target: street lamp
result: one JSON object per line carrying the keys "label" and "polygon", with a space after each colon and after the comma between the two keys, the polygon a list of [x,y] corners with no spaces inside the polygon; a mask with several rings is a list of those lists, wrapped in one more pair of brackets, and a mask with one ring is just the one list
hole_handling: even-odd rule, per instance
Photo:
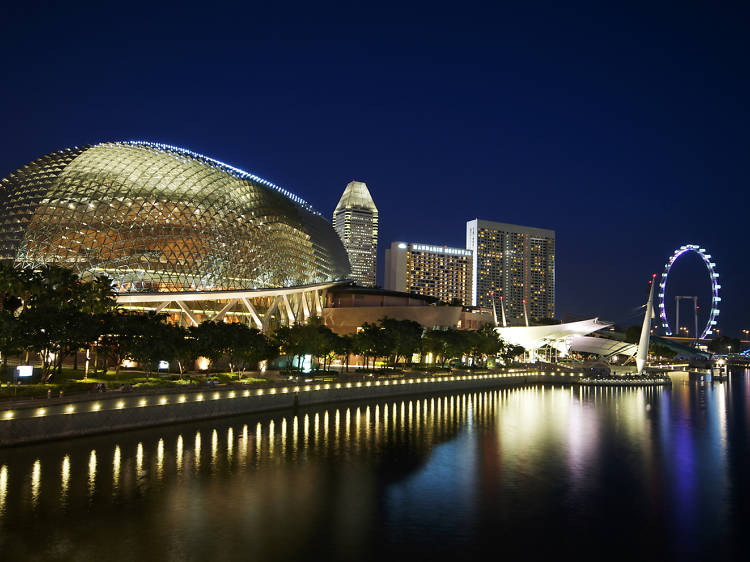
{"label": "street lamp", "polygon": [[726,375],[727,381],[729,380],[729,362],[731,351],[731,345],[728,345],[728,351],[725,371]]}

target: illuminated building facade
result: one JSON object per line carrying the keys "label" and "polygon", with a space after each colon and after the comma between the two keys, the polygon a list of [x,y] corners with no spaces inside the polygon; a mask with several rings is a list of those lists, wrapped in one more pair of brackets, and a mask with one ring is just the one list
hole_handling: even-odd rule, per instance
{"label": "illuminated building facade", "polygon": [[349,274],[349,264],[343,245],[327,220],[300,198],[259,177],[204,156],[180,148],[144,142],[107,142],[95,145],[73,148],[43,156],[10,174],[0,182],[0,259],[11,260],[21,266],[64,265],[84,278],[104,273],[113,279],[119,294],[273,289],[314,285],[345,279]]}
{"label": "illuminated building facade", "polygon": [[476,219],[467,222],[466,239],[467,248],[473,251],[473,274],[474,284],[472,305],[486,307],[496,307],[499,315],[501,306],[500,297],[502,297],[506,315],[509,323],[520,323],[524,321],[524,299],[527,306],[529,319],[553,318],[555,313],[555,231]]}
{"label": "illuminated building facade", "polygon": [[333,225],[345,247],[348,254],[351,267],[351,278],[359,285],[367,287],[375,286],[376,280],[377,247],[378,241],[378,210],[365,183],[352,180],[346,187],[334,212],[333,219]]}
{"label": "illuminated building facade", "polygon": [[458,302],[467,306],[472,305],[473,273],[472,251],[467,249],[415,243],[393,242],[386,252],[385,289],[434,297],[446,303]]}

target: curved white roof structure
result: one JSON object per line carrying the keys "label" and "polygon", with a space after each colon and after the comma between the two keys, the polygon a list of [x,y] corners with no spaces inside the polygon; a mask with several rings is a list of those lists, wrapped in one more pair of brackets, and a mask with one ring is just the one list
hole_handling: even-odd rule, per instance
{"label": "curved white roof structure", "polygon": [[635,356],[638,346],[635,344],[597,337],[581,335],[572,336],[570,350],[577,352],[591,353],[606,357],[617,355]]}
{"label": "curved white roof structure", "polygon": [[505,341],[515,345],[519,345],[528,350],[534,350],[550,344],[557,349],[566,350],[570,348],[570,340],[575,336],[583,336],[611,326],[613,323],[601,322],[597,318],[587,320],[553,325],[529,326],[495,327],[496,331]]}

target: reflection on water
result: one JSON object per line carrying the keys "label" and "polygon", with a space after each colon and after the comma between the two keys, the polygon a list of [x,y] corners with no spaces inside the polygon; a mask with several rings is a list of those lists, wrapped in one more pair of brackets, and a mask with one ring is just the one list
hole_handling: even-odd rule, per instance
{"label": "reflection on water", "polygon": [[89,457],[88,469],[89,475],[89,490],[90,496],[94,494],[96,482],[96,454],[95,450],[92,450]]}
{"label": "reflection on water", "polygon": [[[502,540],[505,550],[554,547],[558,554],[575,554],[575,539],[586,540],[587,547],[633,552],[647,548],[660,556],[710,551],[718,558],[744,546],[743,526],[750,524],[746,510],[750,405],[749,376],[736,376],[728,383],[697,383],[675,377],[673,389],[628,389],[545,386],[401,399],[167,427],[0,451],[0,551],[5,559],[132,558],[205,559],[289,559],[322,555],[342,559],[453,553],[459,559],[490,551]],[[661,537],[655,551],[649,540]]]}
{"label": "reflection on water", "polygon": [[7,493],[8,477],[7,473],[8,473],[6,465],[1,465],[0,468],[0,516],[4,515],[5,502],[5,498]]}

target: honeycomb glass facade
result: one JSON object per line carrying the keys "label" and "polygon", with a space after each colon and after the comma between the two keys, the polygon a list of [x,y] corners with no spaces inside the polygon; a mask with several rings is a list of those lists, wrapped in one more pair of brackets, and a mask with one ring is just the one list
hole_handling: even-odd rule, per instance
{"label": "honeycomb glass facade", "polygon": [[349,276],[349,263],[345,249],[329,222],[301,199],[263,179],[233,167],[184,149],[144,142],[108,142],[91,146],[68,149],[41,157],[14,172],[0,182],[0,259],[13,260],[17,265],[37,267],[52,263],[69,267],[84,277],[102,272],[113,278],[120,292],[155,292],[292,287],[339,280]]}

